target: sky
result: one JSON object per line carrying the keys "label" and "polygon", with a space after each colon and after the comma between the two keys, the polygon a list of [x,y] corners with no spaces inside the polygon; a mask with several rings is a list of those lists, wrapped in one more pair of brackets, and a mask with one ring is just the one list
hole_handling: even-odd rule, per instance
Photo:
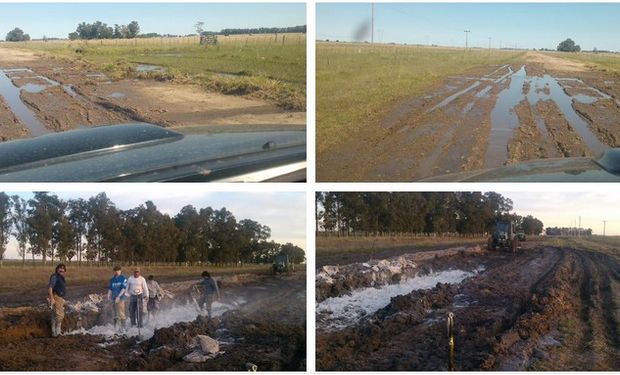
{"label": "sky", "polygon": [[204,29],[210,31],[219,31],[226,28],[267,27],[286,27],[306,24],[305,4],[279,3],[133,3],[14,3],[0,3],[0,39],[4,40],[4,36],[15,27],[19,27],[32,38],[39,39],[44,36],[49,37],[67,38],[69,33],[74,31],[79,23],[84,22],[91,23],[99,20],[113,27],[116,24],[127,24],[134,20],[139,22],[141,33],[151,33],[182,35],[195,33],[194,25],[199,21],[206,23]]}
{"label": "sky", "polygon": [[606,235],[620,235],[620,197],[617,193],[607,192],[508,192],[497,191],[502,195],[513,200],[513,207],[515,212],[520,215],[531,215],[541,220],[545,227],[561,227],[578,226],[580,215],[582,228],[591,228],[594,234],[603,234],[603,220],[607,220],[606,227]]}
{"label": "sky", "polygon": [[[465,47],[465,30],[470,30],[468,46],[488,48],[490,37],[492,48],[506,47],[529,48],[546,48],[555,49],[559,43],[567,38],[571,38],[585,50],[602,49],[620,51],[620,4],[614,3],[422,3],[375,3],[375,42],[418,44],[434,44],[444,46]],[[319,3],[316,12],[316,33],[319,40],[355,41],[354,35],[371,20],[371,3]],[[366,27],[368,31],[363,39],[370,40],[370,27]]]}
{"label": "sky", "polygon": [[[251,219],[271,228],[271,239],[280,243],[290,242],[306,250],[306,203],[305,192],[259,192],[255,193],[241,192],[206,192],[193,189],[180,189],[175,190],[167,189],[158,189],[152,192],[124,191],[119,190],[109,191],[102,190],[83,192],[62,192],[52,193],[65,200],[82,197],[86,199],[93,196],[102,191],[121,209],[128,209],[136,207],[148,200],[153,201],[159,210],[172,216],[176,215],[183,206],[191,204],[198,209],[210,206],[215,209],[226,207],[235,217],[239,221],[243,219]],[[13,238],[8,245],[6,254],[7,259],[19,259],[16,242]],[[34,194],[30,192],[7,192],[8,195],[18,194],[25,199],[31,199]]]}

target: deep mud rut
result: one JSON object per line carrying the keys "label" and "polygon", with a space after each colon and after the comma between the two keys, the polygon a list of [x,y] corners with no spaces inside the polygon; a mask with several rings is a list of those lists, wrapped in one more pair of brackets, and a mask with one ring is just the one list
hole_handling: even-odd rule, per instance
{"label": "deep mud rut", "polygon": [[473,69],[463,75],[448,78],[421,97],[408,99],[388,114],[381,124],[361,132],[355,143],[329,151],[329,155],[318,155],[318,180],[408,181],[451,173],[492,168],[527,160],[564,157],[597,156],[606,149],[620,146],[620,78],[576,63],[569,64],[560,58],[529,52],[523,64],[481,67]]}
{"label": "deep mud rut", "polygon": [[515,255],[508,253],[487,253],[482,256],[452,256],[436,261],[433,266],[437,271],[448,268],[467,270],[483,265],[484,270],[456,284],[437,284],[433,289],[417,290],[393,298],[386,306],[344,329],[334,330],[321,325],[321,316],[317,322],[317,370],[447,370],[449,357],[446,318],[449,311],[455,313],[455,370],[552,370],[557,371],[580,370],[620,370],[620,336],[618,330],[620,287],[620,263],[613,257],[575,249],[534,246]]}
{"label": "deep mud rut", "polygon": [[198,86],[134,79],[113,80],[83,60],[68,61],[16,50],[12,48],[0,48],[0,140],[10,140],[85,127],[132,122],[147,122],[168,127],[199,125],[272,124],[305,124],[305,112],[286,111],[264,101],[235,96],[206,92]]}
{"label": "deep mud rut", "polygon": [[[0,308],[0,370],[70,370],[79,371],[94,370],[101,371],[124,370],[193,370],[246,371],[246,363],[256,364],[261,371],[276,370],[296,371],[306,369],[305,273],[300,271],[292,275],[278,277],[264,276],[222,285],[223,300],[218,313],[212,321],[200,316],[154,330],[149,337],[143,337],[139,341],[136,336],[123,337],[109,334],[86,334],[76,329],[80,326],[92,330],[105,328],[102,324],[109,324],[111,311],[103,310],[98,313],[83,313],[77,320],[74,314],[68,313],[64,323],[69,333],[55,339],[50,337],[49,312],[41,307]],[[220,355],[203,363],[184,362],[183,357],[191,352],[192,338],[199,334],[208,335],[220,341]],[[185,304],[191,300],[191,294],[187,292],[188,282],[161,284],[165,290],[175,292],[174,303],[162,304],[161,315],[185,309]]]}

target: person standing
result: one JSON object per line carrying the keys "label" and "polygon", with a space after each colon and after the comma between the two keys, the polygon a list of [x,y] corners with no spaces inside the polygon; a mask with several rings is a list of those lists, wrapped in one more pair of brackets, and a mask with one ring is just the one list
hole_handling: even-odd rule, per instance
{"label": "person standing", "polygon": [[109,283],[107,298],[113,303],[114,329],[118,329],[119,319],[121,326],[121,331],[126,331],[126,313],[127,279],[122,273],[122,267],[117,265],[113,269],[114,273]]}
{"label": "person standing", "polygon": [[64,307],[65,303],[66,287],[65,277],[66,271],[66,266],[63,264],[58,264],[55,269],[55,272],[50,277],[48,285],[48,300],[52,313],[52,336],[57,337],[62,334],[62,324],[65,314]]}
{"label": "person standing", "polygon": [[159,308],[159,302],[163,299],[164,293],[163,289],[160,286],[154,279],[154,275],[149,275],[148,278],[147,285],[149,293],[149,297],[147,305],[147,309],[150,321],[152,315],[154,318],[156,313]]}
{"label": "person standing", "polygon": [[145,278],[140,275],[140,268],[135,268],[132,276],[127,281],[127,290],[130,296],[129,309],[131,324],[133,326],[138,325],[138,329],[142,327],[142,323],[143,305],[146,299],[148,301],[149,291]]}
{"label": "person standing", "polygon": [[217,282],[215,279],[213,279],[208,271],[204,271],[202,274],[203,280],[199,283],[203,288],[203,292],[200,305],[201,310],[206,305],[209,320],[212,318],[212,305],[215,299],[219,300],[221,297]]}

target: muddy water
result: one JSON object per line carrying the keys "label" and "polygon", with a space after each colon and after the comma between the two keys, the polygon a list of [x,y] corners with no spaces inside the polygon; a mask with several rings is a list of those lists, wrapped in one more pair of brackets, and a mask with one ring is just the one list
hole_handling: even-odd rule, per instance
{"label": "muddy water", "polygon": [[33,111],[28,108],[20,98],[20,89],[13,84],[5,72],[25,71],[26,70],[10,69],[5,70],[0,70],[0,94],[16,117],[28,128],[32,136],[34,137],[50,133],[51,131],[47,128],[37,118]]}
{"label": "muddy water", "polygon": [[[607,96],[603,93],[599,93],[593,90],[599,96],[593,96],[581,94],[570,96],[566,93],[558,81],[567,79],[557,79],[547,74],[542,77],[527,75],[526,67],[522,66],[518,71],[510,74],[511,81],[509,87],[500,92],[497,97],[496,103],[491,113],[491,131],[485,159],[485,168],[491,168],[503,166],[507,160],[507,147],[512,137],[514,131],[520,124],[514,109],[525,97],[531,107],[535,108],[537,102],[543,100],[553,100],[564,117],[575,131],[583,140],[586,146],[596,155],[609,148],[608,146],[599,141],[590,129],[588,123],[573,109],[572,100],[589,104]],[[537,129],[546,137],[547,131],[543,119],[535,112]],[[523,93],[524,84],[530,85],[527,94]],[[573,79],[577,82],[581,80]]]}
{"label": "muddy water", "polygon": [[485,166],[490,167],[497,167],[503,165],[507,159],[507,144],[512,136],[513,130],[519,126],[519,121],[516,114],[512,109],[522,100],[522,89],[526,74],[525,68],[523,65],[519,70],[511,75],[511,79],[509,87],[498,94],[495,106],[491,113],[491,128],[487,150],[485,158]]}
{"label": "muddy water", "polygon": [[156,65],[140,64],[135,67],[137,72],[141,72],[145,73],[150,72],[162,72],[166,70],[165,67]]}

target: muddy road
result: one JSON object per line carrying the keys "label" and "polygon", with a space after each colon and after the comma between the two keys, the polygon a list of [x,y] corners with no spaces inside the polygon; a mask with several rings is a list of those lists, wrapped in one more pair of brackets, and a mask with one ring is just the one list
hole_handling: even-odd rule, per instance
{"label": "muddy road", "polygon": [[148,122],[167,127],[198,125],[273,124],[305,124],[305,112],[286,111],[270,103],[260,100],[208,92],[196,85],[175,83],[148,79],[128,79],[114,80],[84,60],[71,61],[14,49],[0,47],[0,140],[23,138],[79,128],[119,123],[138,122]]}
{"label": "muddy road", "polygon": [[[187,370],[246,371],[246,363],[254,363],[260,371],[276,370],[299,371],[305,369],[306,358],[305,291],[305,272],[299,271],[290,276],[242,275],[220,279],[222,300],[213,303],[214,318],[211,322],[198,312],[193,301],[197,295],[190,289],[195,280],[163,283],[162,287],[170,294],[162,301],[162,307],[157,317],[148,321],[139,333],[135,327],[122,336],[116,334],[111,324],[111,306],[101,299],[102,294],[92,294],[84,298],[70,300],[63,328],[64,335],[56,339],[52,338],[48,311],[44,306],[0,307],[0,370],[58,371],[65,370],[80,371]],[[195,350],[193,340],[199,334],[218,339],[220,351],[216,356],[201,363],[189,362],[183,358]]]}
{"label": "muddy road", "polygon": [[[591,370],[620,370],[620,335],[618,331],[620,287],[620,263],[614,258],[602,254],[575,249],[536,245],[523,249],[516,255],[501,252],[463,253],[436,259],[430,264],[418,263],[416,277],[386,285],[359,288],[331,298],[324,294],[317,302],[317,370],[445,370],[449,368],[448,339],[446,325],[448,311],[455,314],[455,347],[454,366],[456,370],[549,370],[560,371]],[[390,296],[381,303],[370,303],[386,293]]]}
{"label": "muddy road", "polygon": [[479,67],[459,76],[449,77],[422,96],[408,99],[392,110],[377,127],[362,131],[355,144],[345,145],[327,155],[321,155],[317,163],[319,180],[409,181],[452,173],[493,168],[528,160],[550,158],[597,156],[606,149],[620,145],[620,77],[583,64],[571,62],[549,54],[528,52],[523,63],[510,65]]}

